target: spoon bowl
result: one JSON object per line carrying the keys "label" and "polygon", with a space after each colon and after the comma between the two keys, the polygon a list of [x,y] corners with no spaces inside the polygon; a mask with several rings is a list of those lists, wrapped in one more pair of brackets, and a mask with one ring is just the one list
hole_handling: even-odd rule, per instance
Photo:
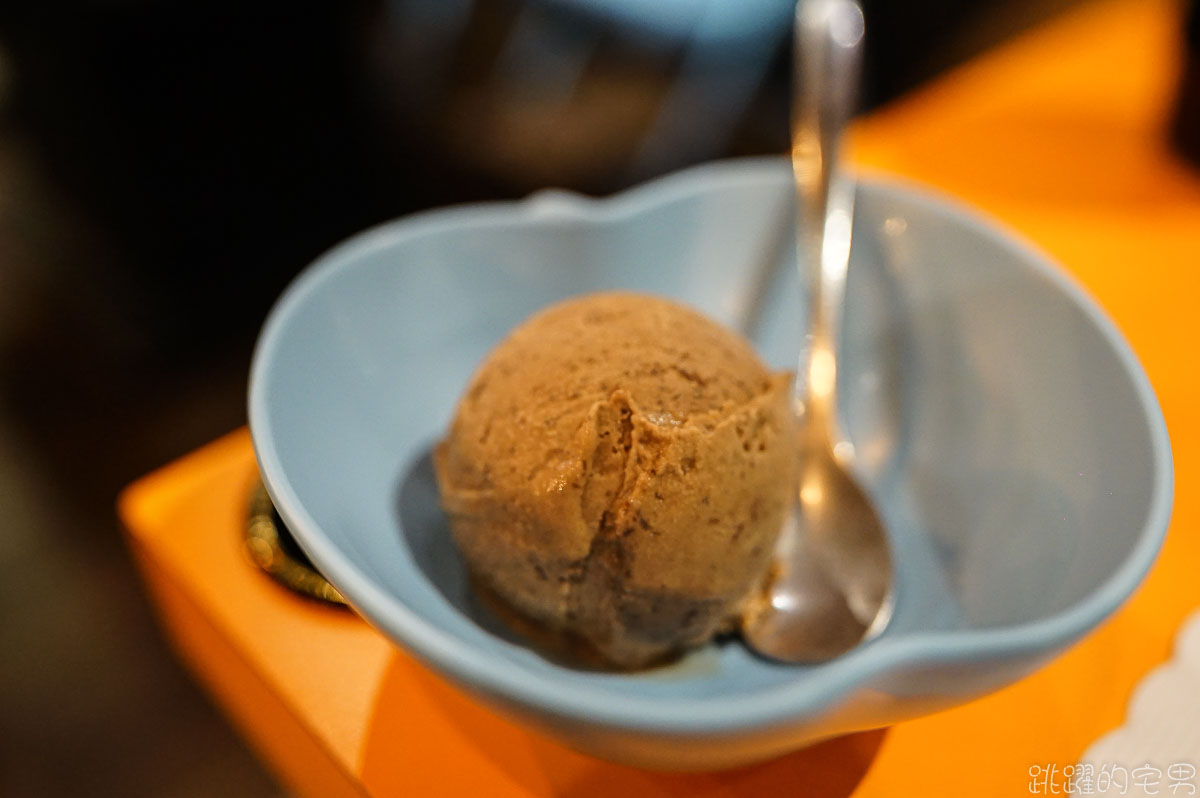
{"label": "spoon bowl", "polygon": [[829,446],[817,445],[804,450],[797,505],[782,531],[776,551],[776,565],[768,593],[743,619],[742,636],[756,651],[786,662],[811,663],[835,658],[884,630],[891,614],[892,564],[879,517],[860,484],[850,475]]}

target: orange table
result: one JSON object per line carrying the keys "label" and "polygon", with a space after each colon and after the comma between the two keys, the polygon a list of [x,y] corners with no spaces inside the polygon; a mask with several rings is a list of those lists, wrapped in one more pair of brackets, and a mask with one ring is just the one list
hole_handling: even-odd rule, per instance
{"label": "orange table", "polygon": [[1194,303],[1200,252],[1200,173],[1171,156],[1164,141],[1178,58],[1179,6],[1166,0],[1104,0],[1088,5],[957,70],[929,87],[861,121],[853,135],[854,157],[866,168],[904,174],[964,198],[1032,238],[1073,272],[1115,318],[1145,365],[1164,408],[1175,451],[1178,503],[1163,554],[1142,589],[1110,621],[1051,665],[1021,683],[966,706],[880,731],[835,740],[764,765],[723,774],[661,775],[610,765],[562,748],[481,708],[394,648],[354,615],[292,597],[253,569],[240,550],[238,534],[255,469],[247,435],[239,431],[136,483],[120,499],[129,537],[167,630],[182,656],[285,783],[299,795],[710,796],[795,794],[845,796],[1029,794],[1030,766],[1073,763],[1090,742],[1119,723],[1132,685],[1168,656],[1177,625],[1200,604],[1200,538],[1195,535],[1200,498],[1191,488],[1200,467],[1200,376],[1193,353],[1200,328]]}

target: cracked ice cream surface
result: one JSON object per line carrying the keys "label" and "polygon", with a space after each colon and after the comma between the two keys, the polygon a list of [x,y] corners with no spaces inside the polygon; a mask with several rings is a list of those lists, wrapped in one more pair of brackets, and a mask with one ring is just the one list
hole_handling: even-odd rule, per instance
{"label": "cracked ice cream surface", "polygon": [[695,312],[666,300],[632,294],[596,294],[554,305],[521,324],[489,354],[467,385],[448,434],[435,453],[438,482],[456,543],[477,581],[516,612],[548,630],[581,639],[612,665],[634,668],[703,642],[733,624],[744,602],[762,585],[794,484],[796,443],[788,373],[769,373],[746,341]]}

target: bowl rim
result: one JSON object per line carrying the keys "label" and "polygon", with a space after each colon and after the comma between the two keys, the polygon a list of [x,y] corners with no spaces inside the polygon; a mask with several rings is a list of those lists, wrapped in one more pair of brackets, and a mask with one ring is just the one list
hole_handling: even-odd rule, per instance
{"label": "bowl rim", "polygon": [[1093,628],[1132,594],[1153,564],[1167,531],[1173,503],[1174,477],[1172,454],[1164,416],[1144,369],[1119,329],[1079,282],[1019,234],[928,188],[891,177],[860,177],[858,190],[917,204],[1009,249],[1025,267],[1044,278],[1083,312],[1113,351],[1135,389],[1149,433],[1155,477],[1146,520],[1125,560],[1094,591],[1057,613],[1020,624],[990,628],[912,633],[898,639],[882,638],[845,656],[840,666],[810,673],[806,678],[734,696],[657,698],[548,679],[506,659],[482,656],[476,648],[430,623],[359,570],[319,527],[290,482],[274,441],[267,391],[268,375],[289,322],[299,307],[342,269],[351,268],[367,253],[441,230],[467,225],[477,230],[526,223],[552,214],[594,224],[622,219],[691,194],[720,191],[738,184],[767,182],[789,168],[784,158],[759,157],[712,162],[673,173],[609,197],[593,198],[555,189],[540,191],[522,200],[470,204],[421,212],[370,228],[338,244],[311,263],[289,285],[269,313],[252,355],[248,401],[249,424],[257,461],[267,490],[304,551],[363,617],[425,663],[470,690],[536,709],[539,713],[573,721],[651,733],[712,734],[766,727],[826,710],[858,686],[900,669],[1051,655]]}

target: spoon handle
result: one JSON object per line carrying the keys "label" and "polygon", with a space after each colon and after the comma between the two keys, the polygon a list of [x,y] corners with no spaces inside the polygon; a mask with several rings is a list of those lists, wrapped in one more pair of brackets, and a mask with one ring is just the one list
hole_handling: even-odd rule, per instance
{"label": "spoon handle", "polygon": [[852,114],[857,98],[864,24],[861,8],[854,0],[798,0],[794,26],[795,66],[791,123],[792,160],[797,196],[797,231],[802,283],[809,289],[809,329],[797,381],[797,399],[802,403],[807,430],[832,437],[836,408],[836,345],[848,266],[854,193],[853,181],[839,172],[842,133]]}

